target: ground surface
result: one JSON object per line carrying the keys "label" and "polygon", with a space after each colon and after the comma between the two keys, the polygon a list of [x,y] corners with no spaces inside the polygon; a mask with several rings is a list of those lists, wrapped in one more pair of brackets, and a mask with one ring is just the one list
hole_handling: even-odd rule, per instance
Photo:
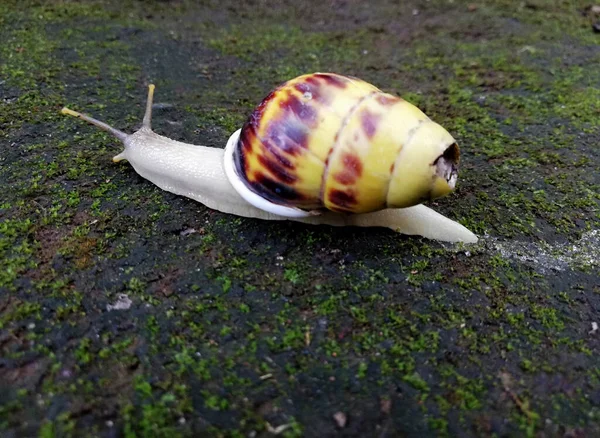
{"label": "ground surface", "polygon": [[[345,0],[258,2],[252,7],[227,0],[201,2],[202,6],[173,2],[40,2],[4,0],[0,6],[0,336],[0,435],[5,436],[226,436],[600,436],[600,330],[599,242],[600,232],[600,36],[591,27],[598,19],[579,1],[414,1],[410,2]],[[211,211],[197,203],[162,191],[138,176],[127,163],[113,164],[109,159],[121,149],[113,138],[59,112],[63,104],[95,115],[130,133],[140,124],[146,84],[157,83],[155,131],[181,141],[221,146],[271,87],[291,77],[311,71],[332,71],[358,76],[415,103],[458,138],[463,158],[458,191],[433,206],[481,235],[478,245],[460,247],[396,234],[388,230],[340,229],[242,219]]]}

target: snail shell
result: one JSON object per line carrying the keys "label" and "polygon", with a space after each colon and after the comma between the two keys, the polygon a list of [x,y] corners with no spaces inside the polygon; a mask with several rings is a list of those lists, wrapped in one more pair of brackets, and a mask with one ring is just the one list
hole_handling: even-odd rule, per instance
{"label": "snail shell", "polygon": [[254,110],[242,128],[231,137],[226,148],[224,164],[229,180],[246,201],[263,210],[286,216],[305,216],[325,210],[349,213],[364,213],[389,208],[408,207],[449,194],[456,186],[459,149],[453,137],[416,107],[403,99],[386,93],[362,80],[329,73],[316,73],[301,76],[286,82],[271,92]]}

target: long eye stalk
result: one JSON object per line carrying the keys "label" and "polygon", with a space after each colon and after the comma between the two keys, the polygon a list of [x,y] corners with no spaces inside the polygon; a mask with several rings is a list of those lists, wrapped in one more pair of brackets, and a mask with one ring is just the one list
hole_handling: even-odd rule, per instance
{"label": "long eye stalk", "polygon": [[61,113],[79,118],[104,130],[110,133],[123,142],[129,137],[129,135],[111,126],[106,123],[96,119],[86,114],[81,113],[72,110],[66,107],[61,110]]}

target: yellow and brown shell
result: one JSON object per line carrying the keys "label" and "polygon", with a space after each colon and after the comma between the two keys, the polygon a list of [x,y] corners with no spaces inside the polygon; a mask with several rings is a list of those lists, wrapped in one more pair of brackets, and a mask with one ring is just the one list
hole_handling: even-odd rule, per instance
{"label": "yellow and brown shell", "polygon": [[298,77],[283,84],[270,93],[254,110],[242,128],[232,153],[235,172],[248,189],[270,203],[291,207],[304,211],[329,210],[338,212],[363,213],[390,207],[407,207],[448,194],[453,190],[457,175],[459,151],[455,141],[447,131],[432,121],[416,107],[403,99],[385,93],[362,80],[329,73],[316,73]]}

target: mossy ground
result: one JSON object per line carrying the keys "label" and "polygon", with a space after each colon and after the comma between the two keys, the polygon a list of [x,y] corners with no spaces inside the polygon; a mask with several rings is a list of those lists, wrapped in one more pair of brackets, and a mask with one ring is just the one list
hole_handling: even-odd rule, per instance
{"label": "mossy ground", "polygon": [[[11,1],[0,4],[0,183],[0,433],[4,436],[167,436],[270,436],[276,431],[285,436],[600,436],[600,331],[592,331],[592,322],[600,323],[599,247],[600,203],[600,35],[593,33],[585,1],[416,1],[264,2],[248,7],[229,0],[209,1],[199,7],[185,2],[73,1]],[[481,244],[461,248],[381,230],[340,229],[242,219],[214,212],[192,201],[166,193],[140,178],[126,162],[116,165],[109,160],[120,148],[111,137],[58,112],[64,104],[93,114],[129,132],[140,124],[146,83],[157,83],[155,130],[177,140],[220,146],[272,86],[296,75],[317,70],[353,74],[412,101],[459,139],[463,159],[459,191],[434,206],[482,235]],[[562,261],[559,270],[540,265],[527,247]],[[348,422],[341,430],[332,417],[345,412]],[[129,309],[107,310],[120,301]]]}

